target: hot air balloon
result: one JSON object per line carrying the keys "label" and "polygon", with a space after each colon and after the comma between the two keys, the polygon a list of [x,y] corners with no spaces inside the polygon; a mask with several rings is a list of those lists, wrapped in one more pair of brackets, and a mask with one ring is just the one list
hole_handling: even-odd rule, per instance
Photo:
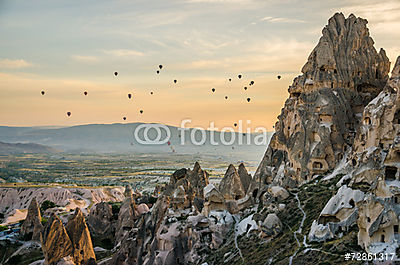
{"label": "hot air balloon", "polygon": [[279,75],[276,77],[279,79],[281,79],[281,76]]}
{"label": "hot air balloon", "polygon": [[247,87],[244,87],[244,90],[247,90]]}
{"label": "hot air balloon", "polygon": [[44,95],[45,95],[45,91],[41,91],[41,94]]}
{"label": "hot air balloon", "polygon": [[254,85],[254,81],[251,81],[249,84],[250,86],[253,85]]}
{"label": "hot air balloon", "polygon": [[239,73],[238,78],[241,79],[242,75],[240,74]]}
{"label": "hot air balloon", "polygon": [[247,98],[247,102],[250,102],[251,99],[249,98]]}
{"label": "hot air balloon", "polygon": [[158,70],[155,72],[158,74],[161,72]]}
{"label": "hot air balloon", "polygon": [[234,127],[238,126],[237,125],[237,123],[234,123]]}
{"label": "hot air balloon", "polygon": [[114,75],[117,76],[118,74],[118,72],[114,72]]}
{"label": "hot air balloon", "polygon": [[141,115],[143,112],[143,110],[140,110]]}
{"label": "hot air balloon", "polygon": [[161,65],[159,65],[159,69],[162,69],[163,66]]}
{"label": "hot air balloon", "polygon": [[153,92],[150,92],[151,95],[153,95]]}
{"label": "hot air balloon", "polygon": [[84,91],[84,92],[85,97],[88,93],[87,91]]}
{"label": "hot air balloon", "polygon": [[215,88],[212,88],[212,92],[215,92]]}
{"label": "hot air balloon", "polygon": [[177,83],[177,80],[174,80],[174,83]]}
{"label": "hot air balloon", "polygon": [[227,79],[230,81],[231,81],[231,78]]}
{"label": "hot air balloon", "polygon": [[67,116],[71,116],[71,112],[67,112]]}
{"label": "hot air balloon", "polygon": [[128,97],[130,100],[132,96],[129,92]]}
{"label": "hot air balloon", "polygon": [[123,117],[123,120],[126,120],[126,117]]}
{"label": "hot air balloon", "polygon": [[228,96],[225,96],[225,99],[228,99]]}

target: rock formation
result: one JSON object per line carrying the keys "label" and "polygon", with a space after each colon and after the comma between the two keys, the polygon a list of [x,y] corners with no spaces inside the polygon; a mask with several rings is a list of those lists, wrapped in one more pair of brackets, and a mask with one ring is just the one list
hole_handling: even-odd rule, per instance
{"label": "rock formation", "polygon": [[226,201],[224,197],[216,188],[213,184],[209,184],[204,188],[204,192],[205,198],[204,207],[202,213],[207,216],[212,211],[220,211],[227,210],[227,208]]}
{"label": "rock formation", "polygon": [[52,214],[41,235],[41,240],[42,248],[45,259],[45,265],[62,264],[69,264],[84,265],[95,264],[95,255],[93,249],[90,233],[85,221],[84,215],[80,209],[76,208],[74,216],[70,219],[65,228],[58,215]]}
{"label": "rock formation", "polygon": [[242,185],[245,192],[247,193],[250,186],[252,182],[252,177],[248,172],[244,164],[242,163],[241,163],[238,168],[238,174],[239,174]]}
{"label": "rock formation", "polygon": [[134,227],[135,223],[136,220],[139,215],[135,201],[133,197],[133,192],[130,186],[126,186],[126,187],[124,195],[125,195],[125,199],[122,204],[118,215],[118,219],[116,228],[116,232],[115,236],[116,240],[116,246],[119,243],[127,232]]}
{"label": "rock formation", "polygon": [[232,227],[234,220],[232,216],[227,210],[226,202],[223,196],[213,185],[208,183],[208,173],[202,170],[197,162],[193,169],[180,169],[173,173],[168,184],[163,190],[151,211],[143,214],[135,220],[134,226],[124,235],[117,253],[113,257],[111,264],[133,264],[160,265],[198,263],[211,249],[217,249],[224,241],[224,236]]}
{"label": "rock formation", "polygon": [[219,190],[226,200],[238,200],[242,198],[246,195],[246,190],[242,182],[242,179],[243,178],[246,183],[248,189],[248,187],[249,183],[247,183],[248,179],[248,177],[243,175],[246,174],[245,173],[243,169],[242,170],[243,176],[241,177],[234,166],[230,164],[224,176],[219,185]]}
{"label": "rock formation", "polygon": [[44,229],[41,239],[42,248],[45,259],[45,265],[52,265],[56,264],[61,259],[65,257],[72,257],[73,252],[73,248],[72,243],[60,219],[54,213],[48,221]]}
{"label": "rock formation", "polygon": [[90,233],[85,221],[85,218],[80,208],[76,208],[74,216],[68,222],[66,226],[67,235],[68,234],[72,244],[73,249],[72,256],[75,264],[81,264],[85,265],[92,262],[96,259],[92,244]]}
{"label": "rock formation", "polygon": [[24,240],[29,240],[31,239],[36,241],[40,241],[40,234],[43,228],[42,224],[41,223],[41,215],[40,211],[39,206],[35,198],[33,198],[29,206],[27,216],[22,226],[21,227],[20,234]]}
{"label": "rock formation", "polygon": [[171,205],[173,207],[176,209],[182,209],[194,207],[198,212],[202,211],[204,200],[204,189],[209,183],[208,179],[209,175],[206,171],[202,170],[200,165],[197,161],[194,166],[193,170],[183,168],[174,172],[170,179],[169,184],[164,188],[163,195],[169,196]]}
{"label": "rock formation", "polygon": [[112,207],[109,203],[105,202],[100,202],[92,207],[88,216],[88,221],[87,223],[92,237],[102,238],[100,239],[110,238],[110,239],[114,238],[115,228],[115,223],[113,219]]}
{"label": "rock formation", "polygon": [[366,105],[383,90],[387,80],[390,64],[383,49],[378,53],[375,49],[364,19],[351,15],[346,19],[341,13],[337,13],[329,21],[318,44],[311,53],[307,62],[302,69],[302,74],[295,79],[289,89],[290,96],[287,100],[275,126],[276,131],[272,138],[264,157],[257,170],[255,178],[261,184],[274,182],[284,186],[293,186],[311,178],[317,174],[322,174],[335,168],[338,163],[343,157],[343,153],[353,145],[355,135],[360,123],[363,110]]}
{"label": "rock formation", "polygon": [[375,253],[394,253],[398,245],[399,233],[399,218],[400,186],[399,182],[400,172],[400,95],[399,91],[400,85],[400,56],[393,69],[391,76],[382,92],[367,104],[363,112],[360,125],[356,134],[353,147],[346,155],[346,162],[335,173],[347,173],[337,185],[342,185],[336,195],[330,200],[321,213],[319,220],[315,220],[309,235],[310,240],[319,241],[334,238],[337,231],[345,231],[356,222],[358,229],[358,244],[368,252]]}

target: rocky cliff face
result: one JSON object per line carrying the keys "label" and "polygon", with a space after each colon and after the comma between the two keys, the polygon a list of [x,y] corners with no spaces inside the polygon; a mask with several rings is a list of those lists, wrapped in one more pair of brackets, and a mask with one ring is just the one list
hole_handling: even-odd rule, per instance
{"label": "rocky cliff face", "polygon": [[345,230],[356,224],[358,228],[358,244],[368,252],[377,253],[394,253],[398,245],[399,222],[400,210],[399,206],[400,200],[400,184],[399,180],[400,168],[400,92],[400,79],[399,74],[400,56],[393,69],[391,76],[382,92],[365,107],[362,117],[362,123],[357,132],[352,150],[346,154],[347,158],[341,167],[336,170],[336,174],[346,174],[338,183],[341,187],[338,192],[330,201],[335,202],[334,208],[328,203],[320,215],[319,219],[314,221],[309,237],[311,240],[318,241],[335,238],[338,232]]}
{"label": "rocky cliff face", "polygon": [[351,15],[346,19],[343,14],[339,13],[333,16],[323,30],[323,34],[318,44],[311,53],[307,62],[302,69],[302,75],[296,77],[289,89],[290,96],[287,100],[275,126],[276,131],[271,141],[263,159],[256,173],[257,180],[262,184],[274,182],[284,186],[293,186],[306,180],[312,179],[314,175],[325,173],[333,169],[343,157],[344,153],[353,145],[355,135],[361,121],[361,117],[365,106],[382,91],[387,81],[390,64],[382,48],[379,53],[375,50],[366,25],[368,21]]}
{"label": "rocky cliff face", "polygon": [[40,241],[40,234],[43,228],[42,224],[41,223],[41,215],[40,211],[39,206],[35,198],[33,198],[28,208],[28,211],[27,216],[22,226],[21,227],[20,235],[26,240],[32,239],[32,240],[36,241]]}

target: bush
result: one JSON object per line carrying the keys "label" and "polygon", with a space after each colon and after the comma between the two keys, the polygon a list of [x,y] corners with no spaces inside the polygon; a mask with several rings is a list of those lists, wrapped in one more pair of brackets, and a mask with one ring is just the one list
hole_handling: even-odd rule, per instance
{"label": "bush", "polygon": [[48,209],[56,207],[57,207],[59,206],[54,203],[54,202],[47,200],[46,200],[41,204],[40,209],[42,214],[43,213]]}
{"label": "bush", "polygon": [[113,218],[115,220],[119,219],[118,218],[118,216],[121,206],[122,203],[120,202],[112,202],[114,203],[110,203],[112,208]]}
{"label": "bush", "polygon": [[41,219],[41,224],[44,226],[47,224],[48,220],[47,218],[43,217]]}
{"label": "bush", "polygon": [[9,227],[5,226],[0,225],[0,232],[3,231],[8,230],[8,228]]}

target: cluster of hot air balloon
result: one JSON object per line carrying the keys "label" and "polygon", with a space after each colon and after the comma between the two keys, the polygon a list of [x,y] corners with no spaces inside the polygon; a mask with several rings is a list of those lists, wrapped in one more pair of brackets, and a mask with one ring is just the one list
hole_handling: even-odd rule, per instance
{"label": "cluster of hot air balloon", "polygon": [[163,68],[163,65],[160,64],[159,66],[159,70],[156,71],[157,74],[159,74],[161,69]]}
{"label": "cluster of hot air balloon", "polygon": [[[163,65],[160,64],[156,73],[159,74],[163,68]],[[168,145],[171,149],[173,153],[176,150],[172,147],[171,142],[168,141]],[[127,93],[128,99],[132,99],[133,97],[131,93]],[[255,83],[252,79],[249,83],[249,86],[253,86]],[[69,111],[66,113],[69,118],[73,114]],[[237,75],[238,79],[242,79],[243,75],[239,74]],[[216,92],[216,88],[212,88],[211,90],[213,94],[214,93]],[[40,94],[44,96],[46,93],[43,89]],[[88,95],[88,91],[84,91],[83,93],[85,97],[86,96]],[[277,79],[279,80],[283,77],[281,75],[277,75]],[[114,75],[116,77],[118,76],[118,72],[116,71],[115,70]],[[140,109],[138,113],[143,114],[143,109]],[[246,90],[249,88],[245,85],[242,89]],[[246,100],[250,103],[251,99],[249,96]],[[228,95],[224,95],[225,100],[228,100]],[[127,118],[125,115],[123,118],[124,122],[125,120],[126,122]],[[172,80],[175,84],[177,83],[177,79]],[[229,78],[228,81],[231,82],[233,78]],[[150,93],[152,96],[154,93],[152,90]],[[237,127],[237,123],[234,123],[234,127]],[[242,136],[245,136],[244,132]],[[234,147],[231,148],[234,149]]]}

